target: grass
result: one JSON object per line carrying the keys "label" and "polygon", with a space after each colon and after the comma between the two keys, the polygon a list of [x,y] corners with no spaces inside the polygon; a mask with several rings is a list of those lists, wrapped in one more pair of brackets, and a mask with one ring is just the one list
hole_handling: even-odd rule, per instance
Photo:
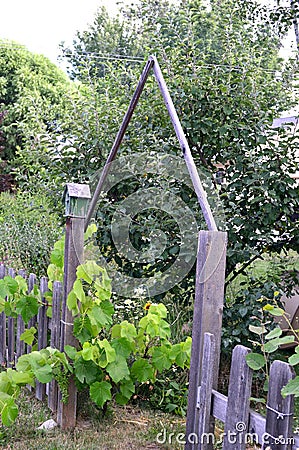
{"label": "grass", "polygon": [[51,418],[55,419],[45,404],[35,399],[30,393],[24,392],[18,400],[19,415],[15,423],[10,427],[2,427],[0,433],[0,448],[4,450],[95,450],[138,450],[142,449],[155,450],[162,449],[183,450],[183,445],[177,443],[176,438],[171,436],[172,432],[176,437],[180,432],[182,441],[185,427],[185,420],[173,415],[134,406],[121,407],[114,405],[109,411],[106,417],[102,418],[100,412],[87,398],[83,398],[83,402],[78,412],[77,426],[75,430],[67,432],[63,431],[58,427],[47,431],[37,429],[43,422]]}

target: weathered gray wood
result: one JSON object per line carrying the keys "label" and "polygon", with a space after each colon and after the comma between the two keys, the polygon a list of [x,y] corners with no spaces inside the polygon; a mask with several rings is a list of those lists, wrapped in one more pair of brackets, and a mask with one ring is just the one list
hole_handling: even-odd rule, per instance
{"label": "weathered gray wood", "polygon": [[[60,341],[60,328],[61,312],[62,290],[62,283],[55,281],[53,284],[52,314],[51,323],[51,329],[50,346],[53,348],[59,349]],[[48,406],[53,412],[57,412],[58,402],[58,386],[56,381],[52,380],[49,384],[48,399]]]}
{"label": "weathered gray wood", "polygon": [[271,366],[270,370],[269,389],[267,399],[266,428],[266,432],[269,436],[263,447],[265,450],[270,444],[271,450],[288,450],[292,448],[291,440],[292,434],[292,428],[294,408],[294,396],[288,396],[284,399],[281,394],[281,390],[287,383],[291,379],[295,376],[293,368],[289,365],[281,361],[274,361]]}
{"label": "weathered gray wood", "polygon": [[[21,315],[18,315],[17,320],[17,327],[16,346],[16,356],[17,360],[21,355],[23,355],[25,351],[25,346],[24,341],[20,340],[20,336],[21,336],[25,329],[25,325]],[[26,276],[25,270],[18,270],[18,275],[23,277],[25,280]]]}
{"label": "weathered gray wood", "polygon": [[[223,232],[204,231],[200,231],[199,236],[199,240],[197,262],[196,285],[194,307],[192,337],[192,347],[189,380],[188,404],[186,430],[186,436],[190,435],[198,430],[198,417],[196,410],[197,393],[201,375],[201,365],[203,350],[203,338],[205,332],[212,333],[215,338],[215,356],[213,372],[213,389],[217,390],[220,354],[221,334],[224,290],[227,234]],[[193,445],[186,442],[185,450],[191,450]],[[213,431],[213,424],[211,419],[210,433]]]}
{"label": "weathered gray wood", "polygon": [[[73,334],[73,318],[72,313],[66,306],[67,297],[73,286],[74,282],[76,279],[76,270],[79,264],[83,263],[84,235],[84,218],[69,218],[68,216],[66,224],[65,246],[64,269],[64,281],[63,312],[61,333],[61,350],[63,350],[65,345],[77,346],[78,344]],[[77,391],[73,377],[70,378],[68,393],[68,401],[66,404],[59,400],[58,407],[58,424],[64,429],[70,429],[75,427],[76,423]]]}
{"label": "weathered gray wood", "polygon": [[[249,413],[249,417],[248,432],[252,437],[258,445],[263,445],[265,436],[266,424],[266,418],[254,411],[250,410]],[[213,390],[212,397],[212,413],[215,418],[225,423],[226,414],[228,401],[227,397],[217,391]],[[290,442],[292,450],[297,450],[299,447],[299,435],[294,433],[292,437]]]}
{"label": "weathered gray wood", "polygon": [[[0,315],[0,362],[1,366],[5,366],[6,364],[6,316],[4,312],[3,311]],[[2,263],[0,266],[0,279],[3,279],[6,274],[6,270],[4,265]]]}
{"label": "weathered gray wood", "polygon": [[[7,367],[14,367],[15,363],[15,322],[14,318],[10,317],[8,317],[7,330]],[[15,273],[14,269],[10,268],[8,270],[8,275],[12,277],[13,278],[15,277]]]}
{"label": "weathered gray wood", "polygon": [[1,264],[0,265],[0,279],[3,279],[6,274],[6,270],[5,265]]}
{"label": "weathered gray wood", "polygon": [[[29,293],[33,290],[34,286],[37,282],[36,275],[31,273],[29,276],[28,281],[28,293]],[[35,316],[31,318],[28,323],[28,328],[35,327],[36,327],[36,325],[37,317]],[[27,353],[29,353],[32,351],[32,347],[31,345],[27,345]]]}
{"label": "weathered gray wood", "polygon": [[211,405],[213,376],[215,353],[215,339],[213,335],[209,333],[204,333],[204,340],[202,366],[200,389],[198,392],[198,401],[197,405],[198,411],[198,445],[194,445],[194,448],[200,450],[207,450],[207,440],[202,438],[210,432],[211,414]]}
{"label": "weathered gray wood", "polygon": [[[48,290],[48,281],[46,277],[42,277],[40,281],[41,300],[43,304],[39,308],[37,321],[38,323],[38,350],[40,350],[47,347],[47,340],[48,322],[46,312],[46,301],[44,295]],[[40,400],[44,400],[46,393],[46,384],[38,382],[36,384],[36,398]]]}
{"label": "weathered gray wood", "polygon": [[249,349],[238,344],[233,350],[228,393],[228,399],[225,423],[223,447],[223,450],[245,450],[248,430],[249,410],[252,380],[252,371],[247,365],[245,357],[250,351]]}

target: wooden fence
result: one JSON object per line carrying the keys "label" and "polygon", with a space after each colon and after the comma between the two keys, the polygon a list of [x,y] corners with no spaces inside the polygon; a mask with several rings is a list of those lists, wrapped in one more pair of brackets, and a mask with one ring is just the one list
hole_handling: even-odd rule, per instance
{"label": "wooden fence", "polygon": [[[186,437],[186,442],[191,443],[193,449],[204,450],[215,448],[216,444],[221,444],[223,450],[244,450],[253,442],[259,445],[264,449],[279,450],[294,450],[299,448],[299,436],[292,431],[294,408],[294,396],[281,397],[281,389],[294,375],[293,367],[281,361],[274,361],[270,367],[269,387],[266,406],[266,417],[250,410],[250,402],[252,378],[252,370],[247,366],[245,358],[250,351],[249,349],[240,345],[236,346],[233,352],[228,392],[227,397],[212,388],[213,379],[215,348],[215,340],[213,334],[205,333],[202,366],[201,382],[198,390],[197,405],[195,413],[196,417],[196,425],[195,432]],[[224,432],[220,435],[214,434],[214,422],[215,418],[224,423]]]}
{"label": "wooden fence", "polygon": [[[62,288],[62,283],[55,281],[53,285],[52,318],[47,317],[47,304],[42,296],[42,300],[45,304],[39,308],[38,315],[29,320],[27,328],[34,327],[37,329],[37,348],[40,350],[48,346],[61,350],[60,335],[61,337],[61,320]],[[17,361],[20,356],[31,352],[32,347],[24,343],[20,338],[25,329],[24,321],[20,315],[16,318],[7,317],[3,311],[0,315],[0,364],[4,367],[15,367]],[[57,383],[53,381],[46,385],[38,382],[36,384],[35,395],[39,400],[43,400],[48,396],[48,406],[53,412],[57,412],[59,399],[59,393]],[[47,278],[42,277],[39,281],[34,274],[29,274],[28,279],[29,294],[35,285],[38,284],[42,294],[48,292],[48,287]],[[7,275],[15,277],[16,273],[13,269],[0,265],[0,279]],[[26,273],[22,270],[17,273],[26,279]],[[29,390],[32,387],[28,386]]]}

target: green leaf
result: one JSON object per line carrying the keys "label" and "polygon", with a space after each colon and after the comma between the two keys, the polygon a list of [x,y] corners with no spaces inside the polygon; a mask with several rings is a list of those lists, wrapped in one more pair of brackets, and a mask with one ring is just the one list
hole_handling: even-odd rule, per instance
{"label": "green leaf", "polygon": [[75,375],[78,380],[83,384],[85,383],[89,385],[95,382],[102,372],[99,368],[94,362],[90,360],[88,361],[84,361],[82,357],[79,357],[79,358],[75,360],[74,366],[75,370]]}
{"label": "green leaf", "polygon": [[295,337],[292,335],[289,335],[285,336],[281,338],[279,338],[279,345],[284,345],[292,343],[295,341]]}
{"label": "green leaf", "polygon": [[164,304],[160,303],[157,305],[152,304],[149,308],[148,313],[149,314],[159,315],[157,316],[161,318],[166,318],[168,313],[167,309]]}
{"label": "green leaf", "polygon": [[273,340],[272,340],[268,342],[263,346],[263,350],[268,353],[272,353],[276,351],[280,345],[277,343]]}
{"label": "green leaf", "polygon": [[63,268],[64,262],[64,239],[58,240],[60,241],[55,242],[53,251],[51,253],[50,262],[61,269]]}
{"label": "green leaf", "polygon": [[299,353],[297,353],[293,354],[293,355],[289,357],[288,362],[289,364],[293,366],[298,364],[299,362]]}
{"label": "green leaf", "polygon": [[2,299],[6,299],[4,298],[9,295],[9,291],[8,287],[6,283],[3,279],[0,279],[0,296]]}
{"label": "green leaf", "polygon": [[111,388],[112,388],[111,384],[105,381],[101,381],[103,382],[97,382],[93,383],[90,387],[90,396],[93,401],[101,408],[103,407],[106,402],[112,398],[111,393]]}
{"label": "green leaf", "polygon": [[10,426],[15,420],[18,414],[18,408],[14,401],[13,397],[12,397],[7,394],[3,392],[0,392],[0,407],[1,417],[3,425],[8,426]]}
{"label": "green leaf", "polygon": [[104,340],[99,340],[97,341],[99,348],[103,350],[100,360],[98,361],[98,365],[103,368],[105,368],[108,364],[116,360],[116,355],[115,351],[110,344],[107,339],[102,339]]}
{"label": "green leaf", "polygon": [[265,326],[257,326],[249,325],[249,330],[253,333],[259,335],[265,334],[266,330]]}
{"label": "green leaf", "polygon": [[83,288],[82,283],[78,278],[74,283],[72,291],[74,292],[78,299],[83,305],[85,302],[86,297]]}
{"label": "green leaf", "polygon": [[84,240],[86,240],[90,238],[95,232],[96,234],[97,228],[96,224],[93,223],[89,225],[85,233],[84,234]]}
{"label": "green leaf", "polygon": [[284,315],[284,310],[281,308],[275,307],[271,305],[268,304],[263,307],[263,309],[268,312],[270,312],[268,313],[274,316],[280,317]]}
{"label": "green leaf", "polygon": [[28,354],[26,354],[21,356],[20,356],[16,365],[17,370],[21,372],[26,372],[30,370],[31,369],[30,356],[32,355]]}
{"label": "green leaf", "polygon": [[127,404],[129,401],[131,399],[126,397],[120,393],[117,393],[115,396],[115,400],[118,405],[122,405],[122,406]]}
{"label": "green leaf", "polygon": [[94,276],[99,274],[99,268],[95,261],[89,261],[85,264],[79,265],[77,268],[77,276],[79,279],[83,279],[85,281],[89,284],[91,284],[94,278]]}
{"label": "green leaf", "polygon": [[118,358],[118,355],[124,357],[125,359],[128,358],[131,352],[134,351],[135,347],[134,342],[130,341],[125,338],[115,338],[117,339],[112,339],[111,344],[115,351]]}
{"label": "green leaf", "polygon": [[37,331],[36,328],[32,327],[30,329],[26,329],[22,334],[21,333],[20,340],[23,340],[26,344],[31,345],[32,345],[33,341],[34,341],[35,335]]}
{"label": "green leaf", "polygon": [[89,342],[85,342],[83,345],[83,348],[81,352],[82,357],[85,361],[92,360],[95,362],[97,361],[100,355],[99,348],[98,349],[97,345],[93,345]]}
{"label": "green leaf", "polygon": [[21,315],[23,319],[26,324],[28,323],[30,319],[36,315],[38,311],[38,302],[36,298],[29,295],[26,296],[19,299],[16,305],[16,312]]}
{"label": "green leaf", "polygon": [[13,295],[14,294],[18,291],[18,284],[16,280],[15,282],[15,279],[9,276],[5,276],[4,279],[5,282],[8,289],[9,293]]}
{"label": "green leaf", "polygon": [[70,359],[75,360],[77,352],[77,349],[74,347],[69,345],[65,345],[64,350],[66,354]]}
{"label": "green leaf", "polygon": [[90,320],[91,324],[96,325],[101,329],[102,328],[111,325],[112,321],[112,317],[114,313],[114,308],[112,304],[108,301],[104,301],[99,305],[94,305],[90,311],[88,312],[88,316]]}
{"label": "green leaf", "polygon": [[155,368],[159,371],[161,372],[170,368],[172,364],[172,362],[169,356],[170,352],[170,351],[169,347],[163,346],[159,347],[155,347],[153,351],[152,352],[152,363]]}
{"label": "green leaf", "polygon": [[46,383],[50,382],[53,378],[53,376],[52,367],[48,364],[45,365],[35,370],[34,371],[34,375],[36,376],[37,380],[41,382],[42,383]]}
{"label": "green leaf", "polygon": [[106,370],[114,382],[117,383],[122,380],[129,377],[130,374],[128,366],[126,360],[122,356],[118,356],[116,360],[111,363],[107,364]]}
{"label": "green leaf", "polygon": [[13,370],[12,373],[12,377],[13,383],[17,384],[15,385],[20,385],[24,386],[28,384],[33,385],[34,383],[34,378],[32,373],[28,372],[24,372],[24,373]]}
{"label": "green leaf", "polygon": [[131,374],[133,378],[140,382],[143,382],[154,379],[154,370],[153,366],[146,360],[144,359],[140,359],[136,361],[132,364],[131,370]]}
{"label": "green leaf", "polygon": [[134,341],[134,340],[137,336],[137,334],[135,326],[127,321],[123,321],[120,325],[121,329],[120,330],[120,336],[123,337],[124,337],[130,341]]}
{"label": "green leaf", "polygon": [[128,399],[132,398],[131,397],[135,392],[135,385],[131,379],[127,379],[129,380],[124,380],[120,385],[120,391],[122,395]]}
{"label": "green leaf", "polygon": [[288,382],[287,385],[282,388],[281,392],[283,397],[285,397],[288,395],[294,395],[295,397],[299,397],[299,376],[296,376],[296,377]]}
{"label": "green leaf", "polygon": [[111,329],[111,337],[114,338],[120,338],[121,336],[121,325],[119,324],[115,324]]}
{"label": "green leaf", "polygon": [[72,314],[75,315],[79,313],[78,302],[78,300],[76,295],[74,291],[73,290],[68,294],[67,301],[67,306],[70,311],[72,311]]}
{"label": "green leaf", "polygon": [[265,366],[266,362],[264,356],[260,354],[252,352],[246,355],[246,360],[247,364],[250,368],[254,370],[258,370],[263,367]]}
{"label": "green leaf", "polygon": [[281,336],[282,332],[281,328],[279,327],[276,328],[271,331],[266,335],[265,334],[265,339],[267,339],[267,340],[275,338]]}

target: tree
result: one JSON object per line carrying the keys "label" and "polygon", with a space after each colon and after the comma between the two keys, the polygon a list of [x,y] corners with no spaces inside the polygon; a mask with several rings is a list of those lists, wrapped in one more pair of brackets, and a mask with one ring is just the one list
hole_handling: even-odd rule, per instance
{"label": "tree", "polygon": [[[70,89],[70,84],[67,76],[44,56],[31,53],[24,47],[13,42],[5,41],[0,41],[0,103],[1,125],[1,144],[0,155],[1,161],[9,162],[9,170],[17,164],[17,155],[25,156],[29,147],[32,152],[31,163],[35,161],[34,148],[41,133],[54,131],[58,123],[63,116],[65,109],[65,95]],[[25,170],[29,170],[29,160]]]}
{"label": "tree", "polygon": [[[122,9],[122,16],[109,21],[102,10],[98,15],[92,27],[85,33],[77,34],[73,49],[64,49],[76,75],[85,84],[94,83],[102,102],[106,101],[102,94],[103,84],[103,62],[96,57],[108,51],[113,54],[128,54],[133,49],[133,56],[156,53],[159,58],[191,148],[199,166],[210,174],[215,173],[215,163],[222,163],[226,168],[226,185],[221,188],[221,196],[225,206],[229,241],[228,276],[231,280],[251,261],[262,256],[265,251],[278,252],[292,248],[298,250],[298,229],[293,219],[298,206],[298,188],[290,175],[296,170],[295,137],[287,134],[284,129],[273,132],[271,126],[273,118],[293,104],[292,84],[294,67],[290,62],[284,67],[283,62],[278,56],[279,46],[287,27],[278,29],[273,19],[273,10],[254,1],[210,1],[210,9],[198,0],[183,1],[177,4],[141,0],[135,5]],[[135,124],[145,123],[144,115],[148,126],[144,132],[139,126],[129,129],[125,144],[127,148],[146,148],[161,139],[162,146],[174,149],[169,123],[160,106],[161,102],[153,84],[149,82],[145,96],[134,119]],[[119,62],[113,68],[106,64],[106,90],[116,92],[112,85],[117,79],[119,104],[123,105],[124,97],[129,98],[130,88],[136,78],[136,70],[134,66],[127,67],[129,62]],[[113,34],[113,42],[104,40],[108,32]],[[86,56],[81,51],[88,48]],[[91,69],[86,77],[87,67]]]}

